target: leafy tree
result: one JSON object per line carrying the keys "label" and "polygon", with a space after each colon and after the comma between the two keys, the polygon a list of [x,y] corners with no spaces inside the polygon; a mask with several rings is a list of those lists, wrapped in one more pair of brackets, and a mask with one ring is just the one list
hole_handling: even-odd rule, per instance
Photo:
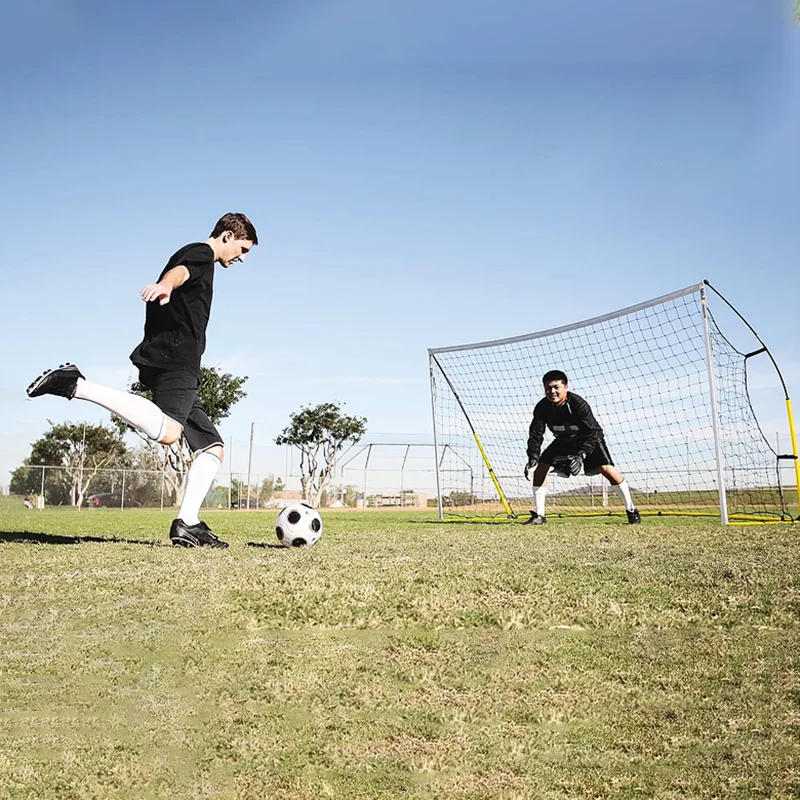
{"label": "leafy tree", "polygon": [[204,503],[206,508],[229,508],[229,487],[221,486],[214,481],[207,494]]}
{"label": "leafy tree", "polygon": [[246,502],[248,493],[248,489],[246,481],[240,478],[232,478],[230,493],[231,505],[238,508],[242,501]]}
{"label": "leafy tree", "polygon": [[259,503],[266,502],[278,492],[283,491],[285,487],[282,478],[269,473],[262,481],[257,491],[257,498]]}
{"label": "leafy tree", "polygon": [[358,490],[355,486],[349,485],[344,488],[342,501],[344,506],[349,507],[355,507],[357,502]]}
{"label": "leafy tree", "polygon": [[201,367],[201,381],[198,396],[213,424],[218,426],[222,420],[230,416],[232,407],[248,395],[242,388],[249,376],[235,376],[229,373],[221,373],[217,367]]}
{"label": "leafy tree", "polygon": [[288,444],[300,449],[301,486],[304,500],[314,506],[318,505],[322,495],[331,480],[336,456],[347,441],[355,445],[366,432],[366,418],[344,415],[338,403],[324,403],[313,407],[302,407],[301,410],[290,415],[291,422],[275,440],[278,445]]}
{"label": "leafy tree", "polygon": [[448,497],[443,498],[445,505],[456,507],[475,505],[478,501],[476,496],[472,493],[464,491],[452,491]]}
{"label": "leafy tree", "polygon": [[265,503],[277,492],[282,491],[285,487],[282,479],[271,474],[264,478],[261,484],[248,487],[246,479],[233,478],[231,482],[231,502],[234,508],[246,503],[249,495],[251,509],[257,508],[259,504]]}
{"label": "leafy tree", "polygon": [[[41,467],[21,466],[12,471],[9,489],[11,494],[27,496],[40,494],[42,487],[43,471]],[[68,496],[68,487],[59,485],[58,491],[48,493],[54,504],[63,504]],[[57,470],[45,470],[44,475],[44,484],[49,488],[48,472],[51,478]],[[31,459],[25,459],[26,463]],[[59,480],[59,484],[64,482]]]}
{"label": "leafy tree", "polygon": [[130,452],[130,465],[132,472],[128,475],[126,483],[126,494],[134,499],[141,505],[147,507],[158,507],[162,500],[162,487],[163,463],[157,451],[143,444]]}
{"label": "leafy tree", "polygon": [[[218,368],[201,366],[201,377],[198,397],[213,424],[217,425],[230,415],[232,406],[248,395],[242,388],[248,377],[222,373]],[[142,440],[145,446],[158,454],[162,464],[167,498],[170,503],[177,503],[181,497],[185,480],[191,461],[191,453],[183,437],[173,445],[167,446],[154,442],[141,432],[132,427],[116,416],[112,415],[112,420],[120,431],[133,430]],[[152,392],[136,380],[129,387],[130,392],[152,401]]]}
{"label": "leafy tree", "polygon": [[91,485],[98,489],[106,488],[97,484],[108,482],[108,475],[99,471],[103,469],[129,467],[129,453],[118,430],[100,425],[66,422],[57,424],[48,420],[51,427],[43,436],[32,444],[31,454],[12,475],[11,490],[21,494],[41,492],[42,473],[40,469],[33,469],[36,465],[56,466],[61,468],[45,470],[45,494],[49,504],[60,504],[81,505]]}

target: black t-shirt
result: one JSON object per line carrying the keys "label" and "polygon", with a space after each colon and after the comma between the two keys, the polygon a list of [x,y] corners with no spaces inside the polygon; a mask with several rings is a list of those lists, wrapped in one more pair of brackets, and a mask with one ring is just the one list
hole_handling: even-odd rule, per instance
{"label": "black t-shirt", "polygon": [[214,265],[215,261],[213,249],[206,243],[192,243],[181,248],[171,257],[159,276],[159,282],[171,268],[182,265],[190,272],[188,280],[172,292],[168,303],[162,306],[158,300],[146,303],[146,316],[143,341],[131,353],[130,359],[135,365],[175,371],[191,371],[199,376],[201,358],[206,346],[206,329],[209,320],[213,291]]}
{"label": "black t-shirt", "polygon": [[535,407],[528,438],[527,451],[529,458],[539,456],[546,426],[557,439],[576,443],[579,450],[586,458],[604,437],[602,428],[595,418],[588,402],[576,394],[568,391],[565,403],[556,405],[546,398],[539,401]]}

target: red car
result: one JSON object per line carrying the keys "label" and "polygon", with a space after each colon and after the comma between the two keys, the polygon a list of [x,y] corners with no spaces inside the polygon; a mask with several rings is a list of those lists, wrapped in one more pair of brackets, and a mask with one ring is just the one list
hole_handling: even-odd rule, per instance
{"label": "red car", "polygon": [[[119,494],[105,492],[94,494],[86,498],[87,505],[94,507],[114,507],[118,508],[122,507],[122,500]],[[141,504],[129,495],[125,499],[125,507],[140,507]]]}

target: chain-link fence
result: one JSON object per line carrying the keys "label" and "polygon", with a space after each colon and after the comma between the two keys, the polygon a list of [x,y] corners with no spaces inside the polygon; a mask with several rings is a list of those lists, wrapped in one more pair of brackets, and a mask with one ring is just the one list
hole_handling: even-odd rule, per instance
{"label": "chain-link fence", "polygon": [[[35,465],[16,469],[13,484],[2,487],[2,494],[15,496],[30,509],[54,506],[84,508],[113,508],[122,510],[140,508],[161,509],[179,507],[182,497],[182,483],[180,477],[165,470],[148,470],[113,468],[92,470],[91,474],[63,466]],[[435,502],[435,487],[432,491],[418,482],[436,481],[433,460],[426,471],[398,468],[375,457],[370,465],[362,463],[350,468],[337,466],[332,480],[319,501],[320,507],[351,508],[421,508]],[[220,473],[207,494],[204,503],[205,508],[251,510],[281,508],[290,503],[302,500],[300,474],[279,475],[251,472]]]}
{"label": "chain-link fence", "polygon": [[[319,504],[323,507],[368,508],[423,508],[437,506],[436,465],[433,444],[425,442],[366,442],[342,451],[336,463],[333,478]],[[85,469],[37,464],[16,469],[13,484],[0,485],[0,494],[17,496],[15,500],[32,508],[51,506],[128,509],[137,508],[165,509],[179,506],[182,495],[181,479],[168,470],[115,469]],[[250,510],[279,508],[302,499],[298,453],[275,447],[271,464],[259,458],[261,469],[221,471],[205,499],[205,508]],[[637,485],[637,501],[644,506],[660,506],[668,501],[663,475],[655,473]],[[586,488],[586,502],[592,507],[617,502],[604,481],[597,479]],[[470,493],[467,500],[444,493],[443,504],[460,505],[487,501],[476,492]],[[786,469],[782,489],[791,504],[797,501],[792,476]],[[558,489],[569,490],[574,488],[570,483],[552,478],[553,502],[558,503]],[[789,436],[773,434],[779,453],[790,448]],[[265,473],[263,466],[279,468]],[[691,474],[686,473],[687,484],[693,480]],[[524,505],[528,498],[520,499]]]}

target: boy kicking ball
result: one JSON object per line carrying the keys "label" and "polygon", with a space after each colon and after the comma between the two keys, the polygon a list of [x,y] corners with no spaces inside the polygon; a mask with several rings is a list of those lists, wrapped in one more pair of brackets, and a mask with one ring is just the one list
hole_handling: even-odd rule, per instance
{"label": "boy kicking ball", "polygon": [[32,398],[47,394],[92,402],[114,413],[155,441],[170,446],[184,435],[193,454],[180,509],[170,528],[170,540],[175,546],[227,548],[228,544],[215,536],[207,524],[199,519],[200,507],[224,458],[223,440],[198,399],[201,358],[206,346],[206,331],[211,309],[215,263],[226,268],[245,259],[258,240],[254,226],[244,214],[229,213],[220,218],[206,241],[186,244],[171,256],[156,282],[143,287],[141,298],[147,305],[143,340],[129,356],[139,370],[139,381],[152,391],[153,402],[131,393],[88,382],[75,364],[68,363],[44,373],[27,388],[27,395]]}

